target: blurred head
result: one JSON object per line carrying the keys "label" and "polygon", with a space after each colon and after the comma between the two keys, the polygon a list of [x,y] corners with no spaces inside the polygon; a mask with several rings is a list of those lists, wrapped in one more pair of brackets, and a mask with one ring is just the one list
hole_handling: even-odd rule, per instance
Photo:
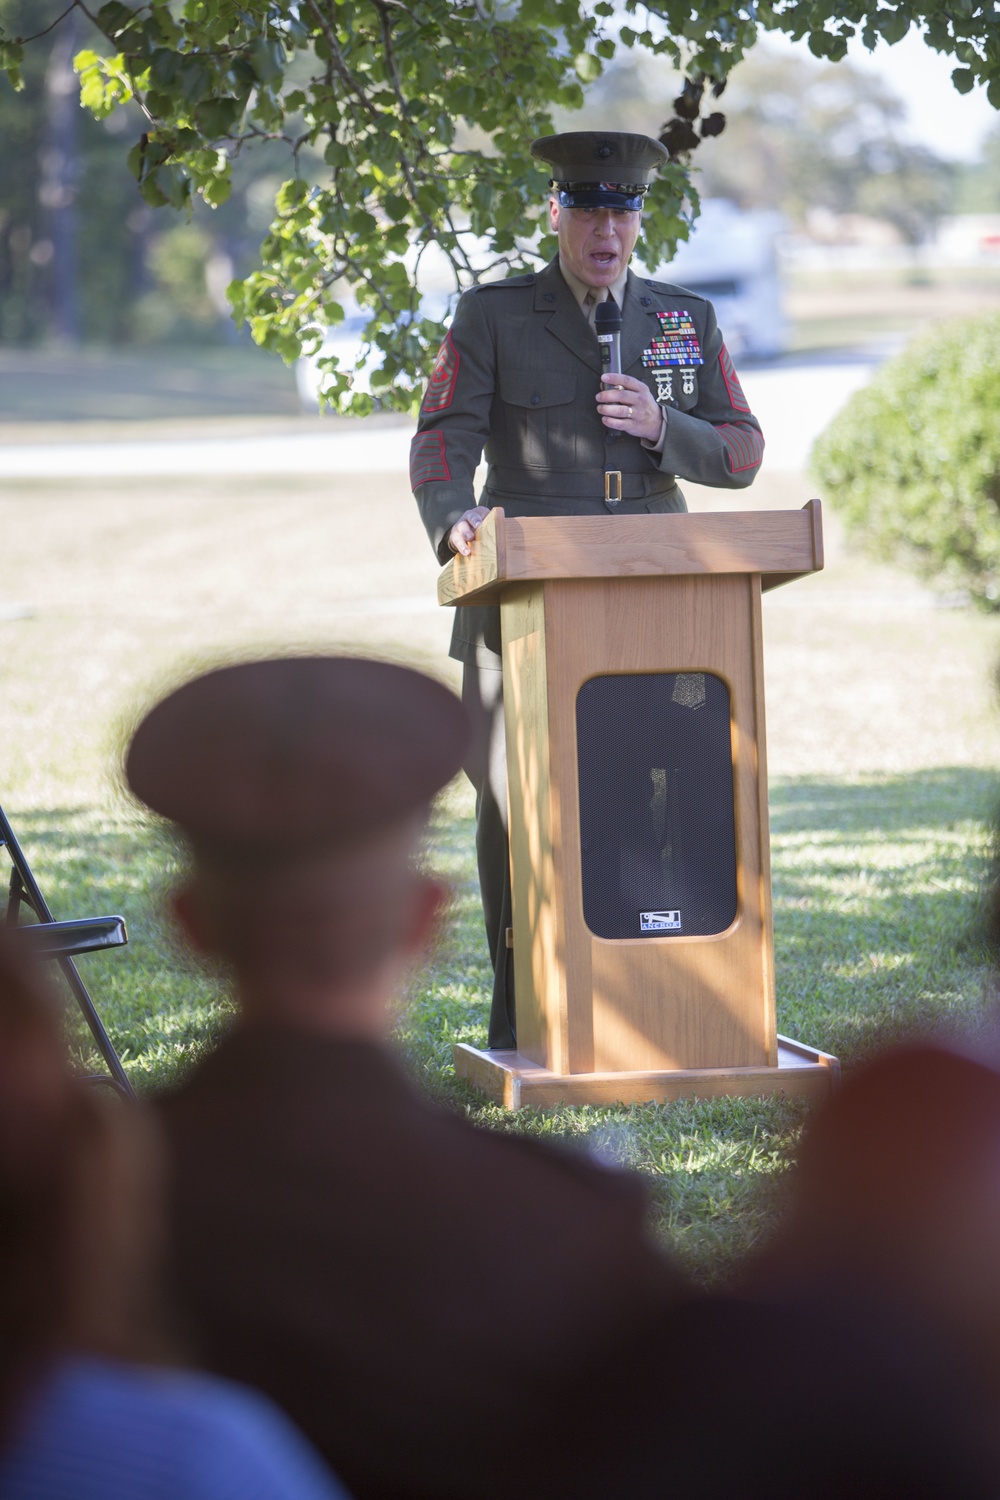
{"label": "blurred head", "polygon": [[428,943],[443,896],[442,886],[419,870],[418,857],[432,797],[459,770],[469,737],[467,715],[455,695],[432,679],[397,665],[355,658],[278,658],[224,668],[188,683],[157,705],[139,726],[127,755],[126,776],[135,795],[176,824],[187,837],[193,856],[192,874],[176,896],[176,912],[195,947],[233,969],[244,1014],[335,1025],[362,1033],[386,1028],[384,1006],[365,1009],[365,988],[387,991]]}
{"label": "blurred head", "polygon": [[775,1250],[774,1264],[781,1280],[835,1283],[896,1309],[950,1341],[1000,1401],[1000,1085],[1000,1074],[983,1062],[930,1044],[897,1048],[858,1071],[810,1125],[801,1148],[790,1218]]}
{"label": "blurred head", "polygon": [[105,1098],[70,1075],[56,1003],[41,974],[19,949],[15,936],[0,928],[0,1351],[0,1420],[7,1420],[20,1391],[59,1354],[72,1349],[126,1355],[144,1353],[149,1335],[148,1278],[158,1234],[155,1211],[157,1162],[144,1119],[118,1099]]}
{"label": "blurred head", "polygon": [[348,849],[283,855],[270,862],[195,850],[190,875],[174,893],[174,914],[195,951],[221,962],[234,973],[242,1017],[305,1024],[356,1036],[383,1037],[391,1021],[389,1002],[401,985],[409,966],[424,955],[436,931],[446,893],[444,884],[421,872],[417,861],[424,821],[414,817]]}

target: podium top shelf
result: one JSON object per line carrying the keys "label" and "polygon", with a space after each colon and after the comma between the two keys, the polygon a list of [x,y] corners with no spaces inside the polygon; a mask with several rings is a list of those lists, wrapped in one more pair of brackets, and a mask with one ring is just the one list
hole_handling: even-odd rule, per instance
{"label": "podium top shelf", "polygon": [[533,580],[731,573],[760,574],[764,590],[823,568],[821,503],[814,499],[796,511],[775,511],[510,518],[499,508],[492,510],[479,529],[471,556],[454,556],[438,577],[438,601],[445,606],[497,602],[508,584]]}

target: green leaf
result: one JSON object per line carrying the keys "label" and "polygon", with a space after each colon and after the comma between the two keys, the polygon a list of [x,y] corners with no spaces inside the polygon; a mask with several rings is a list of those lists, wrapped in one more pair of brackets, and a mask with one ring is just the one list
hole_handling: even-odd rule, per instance
{"label": "green leaf", "polygon": [[107,117],[118,104],[125,102],[131,97],[131,90],[123,77],[124,59],[121,55],[111,59],[104,58],[91,51],[84,50],[74,56],[73,65],[80,79],[81,91],[81,104],[99,119]]}
{"label": "green leaf", "polygon": [[585,84],[593,83],[601,74],[602,68],[600,59],[591,53],[580,52],[574,60],[574,68],[581,81]]}
{"label": "green leaf", "polygon": [[130,150],[127,157],[127,163],[128,169],[137,180],[141,180],[144,174],[146,152],[148,138],[144,134],[140,139]]}
{"label": "green leaf", "polygon": [[212,86],[212,74],[209,65],[202,58],[184,58],[178,66],[176,78],[183,100],[190,105],[195,105],[208,94]]}
{"label": "green leaf", "polygon": [[881,34],[888,43],[894,44],[900,41],[908,33],[910,25],[910,19],[902,8],[894,12],[879,11],[875,20]]}
{"label": "green leaf", "polygon": [[172,88],[177,78],[179,69],[182,65],[182,59],[174,49],[159,48],[153,54],[150,60],[150,81],[152,87],[162,90],[168,90]]}
{"label": "green leaf", "polygon": [[200,195],[211,208],[217,208],[227,201],[232,191],[232,181],[228,175],[214,175],[200,185]]}
{"label": "green leaf", "polygon": [[21,91],[24,85],[20,69],[23,62],[23,46],[15,42],[4,40],[0,42],[0,69],[5,73],[15,90]]}
{"label": "green leaf", "polygon": [[514,223],[521,217],[523,206],[521,198],[515,192],[508,192],[501,195],[495,205],[495,223],[498,230]]}
{"label": "green leaf", "polygon": [[217,97],[204,100],[195,106],[194,116],[197,126],[202,135],[211,140],[228,135],[236,124],[242,111],[241,103],[236,99],[229,97]]}
{"label": "green leaf", "polygon": [[153,207],[166,207],[170,201],[169,197],[163,192],[157,183],[155,176],[147,176],[140,183],[140,192],[144,200]]}
{"label": "green leaf", "polygon": [[294,178],[285,181],[278,190],[276,197],[276,207],[279,213],[287,213],[293,210],[305,200],[309,190],[307,185],[301,178]]}
{"label": "green leaf", "polygon": [[362,209],[356,209],[349,215],[348,226],[351,233],[365,240],[378,229],[378,222],[372,214]]}
{"label": "green leaf", "polygon": [[134,11],[117,0],[111,0],[97,11],[96,20],[100,29],[116,40],[136,24],[139,19]]}
{"label": "green leaf", "polygon": [[279,41],[260,38],[249,51],[249,59],[257,78],[263,83],[278,83],[283,77],[286,65],[286,56],[283,44]]}
{"label": "green leaf", "polygon": [[954,69],[950,75],[954,86],[960,94],[967,94],[973,89],[976,80],[975,74],[971,68],[966,67]]}

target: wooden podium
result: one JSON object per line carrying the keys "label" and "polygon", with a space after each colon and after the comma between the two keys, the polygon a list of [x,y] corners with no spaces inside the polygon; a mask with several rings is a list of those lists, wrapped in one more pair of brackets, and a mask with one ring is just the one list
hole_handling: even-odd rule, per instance
{"label": "wooden podium", "polygon": [[[439,577],[439,602],[448,606],[501,603],[518,1051],[483,1051],[461,1043],[455,1047],[456,1073],[505,1107],[664,1101],[686,1096],[789,1094],[825,1097],[837,1081],[837,1059],[776,1034],[762,653],[761,592],[822,568],[821,505],[813,499],[800,511],[511,519],[495,508],[480,528],[471,557],[455,556]],[[719,829],[731,852],[731,874],[721,862],[721,886],[731,891],[692,935],[681,908],[643,911],[616,913],[605,915],[608,862],[595,855],[591,823],[608,831],[610,793],[621,796],[633,733],[613,712],[583,710],[596,694],[636,685],[647,697],[654,684],[669,709],[722,704],[724,757],[731,770],[723,807],[712,797],[710,832],[687,840],[692,859],[701,859]],[[665,827],[671,769],[646,770],[638,821],[658,819],[664,859],[672,857]],[[584,735],[597,723],[598,761],[611,768],[608,799],[593,793]],[[685,772],[686,816],[697,819],[689,789],[698,773],[697,746],[693,767]],[[653,761],[679,758],[665,748]]]}

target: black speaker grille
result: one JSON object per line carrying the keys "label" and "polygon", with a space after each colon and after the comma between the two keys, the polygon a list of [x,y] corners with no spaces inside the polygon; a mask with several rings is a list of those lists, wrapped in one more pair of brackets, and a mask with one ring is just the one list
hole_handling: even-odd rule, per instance
{"label": "black speaker grille", "polygon": [[586,924],[596,936],[612,939],[716,934],[729,928],[737,912],[735,819],[729,690],[721,678],[708,673],[605,675],[585,682],[577,695],[577,717],[583,901]]}

